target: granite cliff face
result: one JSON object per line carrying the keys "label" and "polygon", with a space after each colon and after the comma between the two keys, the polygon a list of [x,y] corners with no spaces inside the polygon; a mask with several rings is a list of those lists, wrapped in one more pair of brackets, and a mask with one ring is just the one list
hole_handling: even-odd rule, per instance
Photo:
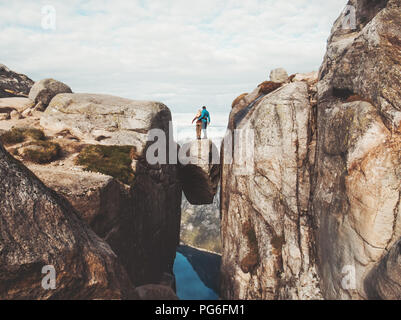
{"label": "granite cliff face", "polygon": [[[0,235],[0,299],[121,299],[132,298],[132,292],[131,283],[126,271],[108,244],[102,240],[90,229],[86,223],[79,219],[77,211],[64,199],[48,188],[35,176],[19,162],[10,156],[0,144],[0,175],[2,182],[0,189],[0,220],[1,224]],[[53,266],[56,273],[55,290],[45,290],[42,286],[42,279],[46,276],[42,272],[42,268],[49,265]]]}
{"label": "granite cliff face", "polygon": [[[400,154],[401,138],[400,131],[401,117],[400,92],[401,82],[400,55],[401,31],[401,2],[391,1],[349,1],[356,9],[355,30],[343,29],[343,15],[335,23],[328,45],[328,51],[320,71],[320,80],[318,84],[317,147],[315,177],[315,183],[312,202],[312,211],[317,221],[317,246],[322,290],[326,298],[357,299],[366,299],[369,295],[365,287],[365,280],[369,273],[383,258],[401,235],[400,199],[401,189],[401,159]],[[355,269],[355,285],[349,288],[342,285],[344,268]]]}
{"label": "granite cliff face", "polygon": [[[166,277],[170,278],[180,234],[180,212],[182,189],[178,176],[178,165],[150,165],[146,158],[147,150],[154,141],[148,141],[150,129],[159,129],[169,136],[171,115],[169,109],[161,103],[129,100],[111,96],[83,94],[58,94],[52,100],[46,110],[34,107],[33,101],[20,109],[24,117],[2,121],[1,126],[4,130],[1,138],[7,145],[7,149],[27,166],[56,195],[71,207],[78,220],[100,241],[106,246],[118,265],[129,289],[128,294],[118,287],[119,283],[113,279],[99,286],[99,292],[89,294],[84,287],[80,296],[65,292],[79,288],[71,279],[71,287],[54,296],[32,291],[28,297],[32,299],[52,298],[63,299],[86,298],[136,298],[157,297],[157,290],[151,294],[144,294],[145,285],[166,286]],[[1,278],[10,285],[3,289],[4,296],[11,299],[19,297],[11,294],[16,276],[21,278],[21,293],[25,282],[29,284],[31,275],[22,273],[23,265],[20,271],[16,270],[14,275],[3,273]],[[18,214],[1,205],[11,223],[18,224]],[[55,254],[58,269],[63,262],[70,263],[62,254],[68,254],[67,249],[59,248],[64,252]],[[111,266],[105,266],[104,275],[95,270],[102,277],[116,277]],[[3,197],[12,208],[14,195],[7,192]],[[54,158],[40,157],[51,148],[55,148]],[[93,254],[86,249],[82,253],[80,259],[92,259]],[[14,226],[15,230],[9,231],[14,237],[23,237],[18,232],[27,232]],[[2,99],[1,104],[22,104],[22,101]],[[0,242],[5,255],[11,243]],[[33,250],[44,239],[39,239],[26,251]],[[54,223],[48,220],[43,212],[43,223]],[[169,281],[169,285],[174,288],[174,281]],[[54,238],[58,230],[54,225]],[[8,172],[4,164],[4,176]],[[114,290],[109,293],[108,285]],[[135,291],[131,290],[135,286],[139,288]],[[31,201],[27,192],[26,199]],[[21,208],[26,214],[28,209]],[[39,269],[38,279],[42,276]],[[38,95],[45,99],[47,95]],[[80,232],[74,229],[70,232]]]}
{"label": "granite cliff face", "polygon": [[[401,235],[400,211],[401,177],[400,139],[401,39],[401,1],[351,1],[334,25],[316,86],[308,75],[293,75],[278,88],[265,81],[253,93],[241,95],[234,101],[228,129],[253,129],[255,134],[255,156],[250,165],[255,171],[247,175],[236,174],[235,165],[224,164],[222,168],[222,185],[221,202],[223,247],[222,270],[222,294],[224,298],[275,299],[336,299],[399,298],[401,294],[399,273],[399,242]],[[270,87],[269,93],[262,92],[262,87]],[[352,29],[347,28],[346,21],[350,21]]]}
{"label": "granite cliff face", "polygon": [[[181,184],[178,179],[178,169],[176,165],[150,165],[146,158],[147,149],[152,142],[148,142],[149,131],[154,128],[161,130],[169,137],[171,113],[165,105],[155,102],[136,101],[105,95],[79,94],[60,94],[53,98],[41,119],[41,125],[50,132],[69,131],[82,142],[112,146],[132,146],[131,158],[134,180],[127,192],[124,187],[115,185],[114,189],[120,190],[113,193],[113,187],[109,188],[111,198],[117,196],[109,205],[119,207],[103,214],[99,210],[97,219],[93,221],[92,227],[103,237],[107,238],[112,247],[124,262],[134,284],[139,285],[158,282],[164,272],[172,270],[176,247],[179,242],[181,194]],[[100,206],[104,211],[107,206]],[[102,201],[108,201],[103,197]]]}
{"label": "granite cliff face", "polygon": [[[286,83],[265,96],[259,86],[248,100],[257,99],[248,110],[238,118],[239,108],[235,104],[231,116],[233,120],[231,129],[253,131],[255,150],[249,166],[253,169],[248,173],[236,172],[236,151],[233,164],[227,164],[223,158],[221,198],[223,251],[222,270],[222,297],[230,299],[314,299],[320,297],[314,251],[314,240],[310,216],[308,208],[310,193],[311,172],[313,168],[314,122],[314,112],[312,104],[314,81],[310,83],[302,82]],[[223,145],[222,155],[226,153],[227,145]]]}

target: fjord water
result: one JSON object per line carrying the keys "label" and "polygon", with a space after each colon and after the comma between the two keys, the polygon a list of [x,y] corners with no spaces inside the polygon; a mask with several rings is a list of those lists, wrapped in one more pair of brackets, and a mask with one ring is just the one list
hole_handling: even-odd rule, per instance
{"label": "fjord water", "polygon": [[177,252],[176,258],[174,266],[174,273],[176,278],[177,296],[182,300],[218,300],[218,295],[211,289],[207,287],[202,281],[188,260],[182,254]]}

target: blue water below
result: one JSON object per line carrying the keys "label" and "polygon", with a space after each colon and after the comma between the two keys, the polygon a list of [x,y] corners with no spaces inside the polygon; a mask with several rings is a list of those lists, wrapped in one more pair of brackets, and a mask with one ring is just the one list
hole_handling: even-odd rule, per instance
{"label": "blue water below", "polygon": [[189,261],[181,254],[177,252],[177,253],[174,265],[174,273],[176,278],[177,296],[182,300],[218,300],[218,295],[214,291],[207,287],[205,285],[201,280],[196,272],[193,268]]}

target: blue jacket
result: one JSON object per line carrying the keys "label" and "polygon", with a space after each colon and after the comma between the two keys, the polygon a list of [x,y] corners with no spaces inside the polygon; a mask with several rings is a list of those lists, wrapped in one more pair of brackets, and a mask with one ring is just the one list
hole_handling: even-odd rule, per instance
{"label": "blue jacket", "polygon": [[199,120],[202,120],[203,123],[206,123],[211,121],[210,119],[210,115],[208,111],[205,108],[202,112],[201,116],[200,116]]}

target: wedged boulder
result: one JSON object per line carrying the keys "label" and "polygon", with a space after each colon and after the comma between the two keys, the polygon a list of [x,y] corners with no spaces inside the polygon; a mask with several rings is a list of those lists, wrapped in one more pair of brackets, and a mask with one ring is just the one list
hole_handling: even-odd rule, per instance
{"label": "wedged boulder", "polygon": [[369,299],[379,300],[377,299],[386,300],[401,300],[401,266],[400,262],[401,258],[401,240],[399,240],[372,270],[365,280],[365,290]]}
{"label": "wedged boulder", "polygon": [[108,95],[92,94],[58,94],[52,101],[41,118],[41,124],[44,128],[56,132],[64,130],[68,130],[79,138],[97,144],[100,140],[101,144],[112,145],[131,145],[136,147],[138,155],[143,153],[147,140],[149,129],[164,127],[171,117],[170,112],[166,106],[158,102],[144,101],[137,101]]}
{"label": "wedged boulder", "polygon": [[[0,189],[0,299],[120,299],[133,297],[130,281],[125,269],[121,265],[117,257],[108,244],[102,240],[79,218],[77,213],[70,203],[45,186],[41,181],[19,162],[10,156],[0,144],[0,175],[2,182]],[[56,273],[56,282],[54,290],[47,290],[42,287],[42,281],[46,274],[41,274],[44,266],[53,266]]]}
{"label": "wedged boulder", "polygon": [[34,102],[36,106],[44,111],[47,107],[52,99],[58,94],[67,93],[72,93],[71,88],[67,85],[59,81],[52,79],[42,79],[44,80],[37,81],[32,87],[29,93],[29,98]]}
{"label": "wedged boulder", "polygon": [[196,140],[183,145],[180,149],[179,154],[179,161],[181,165],[179,171],[180,181],[181,179],[184,194],[189,202],[194,205],[199,205],[212,204],[217,191],[217,189],[220,177],[220,161],[218,149],[211,140],[205,139],[203,140]]}
{"label": "wedged boulder", "polygon": [[292,81],[293,82],[300,81],[304,81],[308,83],[310,85],[316,84],[318,80],[318,72],[314,71],[315,72],[303,73],[297,73],[293,76]]}
{"label": "wedged boulder", "polygon": [[[310,180],[313,164],[314,137],[313,132],[313,113],[307,82],[296,82],[288,84],[265,96],[251,108],[235,128],[244,132],[253,132],[254,141],[250,140],[241,141],[252,149],[244,164],[237,161],[238,149],[233,151],[233,164],[228,160],[232,146],[224,143],[222,147],[221,202],[223,250],[222,261],[222,276],[221,295],[223,299],[321,299],[314,253],[314,239],[310,211],[309,213]],[[249,171],[242,171],[245,166]],[[227,133],[232,135],[232,130]]]}
{"label": "wedged boulder", "polygon": [[[364,284],[367,277],[401,236],[400,196],[401,192],[401,159],[400,155],[401,139],[399,128],[401,119],[400,106],[401,79],[399,71],[401,34],[399,26],[401,22],[401,9],[399,1],[352,1],[348,3],[356,8],[356,30],[347,29],[343,26],[346,10],[335,23],[328,45],[328,50],[320,71],[318,90],[317,127],[318,135],[312,206],[312,210],[316,219],[317,229],[316,241],[322,292],[326,299],[365,299],[371,297]],[[355,279],[348,283],[347,276]],[[391,273],[382,276],[392,277]]]}
{"label": "wedged boulder", "polygon": [[4,65],[0,63],[0,98],[15,97],[24,97],[28,96],[30,90],[34,83],[32,80],[25,75],[17,73],[11,70]]}
{"label": "wedged boulder", "polygon": [[287,81],[288,79],[288,74],[286,70],[282,68],[279,68],[272,70],[270,74],[270,79],[272,82],[279,83],[283,83]]}

